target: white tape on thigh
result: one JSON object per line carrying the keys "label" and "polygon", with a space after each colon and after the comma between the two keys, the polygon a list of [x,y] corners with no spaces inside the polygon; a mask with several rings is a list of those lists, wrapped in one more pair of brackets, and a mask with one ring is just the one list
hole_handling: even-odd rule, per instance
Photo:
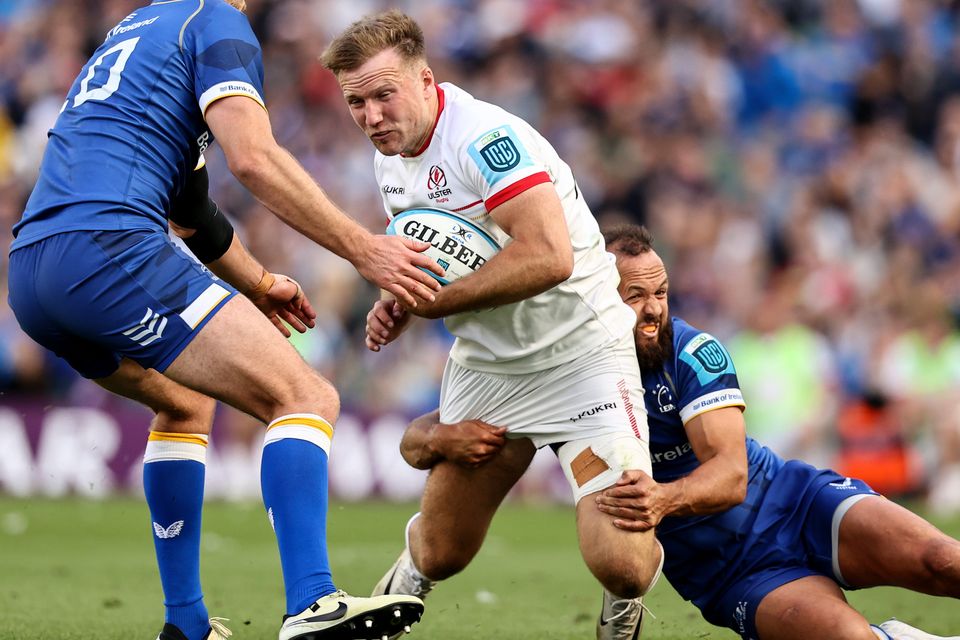
{"label": "white tape on thigh", "polygon": [[585,496],[614,485],[624,471],[630,469],[639,469],[652,476],[652,467],[647,443],[632,436],[616,434],[573,441],[562,445],[557,453],[561,465],[577,502]]}

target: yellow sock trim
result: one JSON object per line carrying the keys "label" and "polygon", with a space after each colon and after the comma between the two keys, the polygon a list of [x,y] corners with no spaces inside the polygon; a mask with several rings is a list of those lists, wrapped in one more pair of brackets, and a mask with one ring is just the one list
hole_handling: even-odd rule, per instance
{"label": "yellow sock trim", "polygon": [[319,417],[298,416],[296,417],[285,416],[276,420],[268,425],[267,429],[270,430],[278,427],[289,426],[305,426],[314,428],[319,430],[326,434],[328,438],[333,438],[333,427],[325,420]]}

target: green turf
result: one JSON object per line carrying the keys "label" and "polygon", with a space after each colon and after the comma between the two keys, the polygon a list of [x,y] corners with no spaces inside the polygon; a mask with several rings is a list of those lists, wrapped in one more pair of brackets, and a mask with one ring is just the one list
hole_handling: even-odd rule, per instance
{"label": "green turf", "polygon": [[[153,558],[149,516],[143,503],[132,499],[98,502],[18,500],[0,497],[0,638],[6,640],[154,639],[162,620],[161,594]],[[574,536],[572,511],[568,508],[507,505],[497,516],[483,551],[466,571],[440,586],[430,597],[424,622],[416,626],[410,640],[490,639],[557,640],[591,638],[600,592],[580,560]],[[282,611],[282,594],[275,543],[261,506],[211,503],[205,509],[202,571],[210,614],[229,618],[236,638],[275,639]],[[403,526],[412,511],[411,505],[365,504],[333,504],[330,519],[330,542],[334,574],[341,589],[366,594],[399,553]],[[960,631],[960,608],[955,601],[932,598],[892,588],[851,593],[851,601],[874,621],[894,615],[940,634]],[[662,581],[647,602],[657,617],[645,627],[644,637],[671,640],[737,637],[731,632],[708,625]],[[960,519],[935,523],[955,536],[960,535]]]}

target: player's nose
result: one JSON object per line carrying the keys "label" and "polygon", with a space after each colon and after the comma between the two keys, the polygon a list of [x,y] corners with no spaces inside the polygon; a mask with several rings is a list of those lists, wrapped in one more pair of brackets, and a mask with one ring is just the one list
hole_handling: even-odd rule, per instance
{"label": "player's nose", "polygon": [[368,102],[364,107],[364,117],[365,123],[369,126],[375,126],[380,123],[383,119],[382,109],[377,105]]}

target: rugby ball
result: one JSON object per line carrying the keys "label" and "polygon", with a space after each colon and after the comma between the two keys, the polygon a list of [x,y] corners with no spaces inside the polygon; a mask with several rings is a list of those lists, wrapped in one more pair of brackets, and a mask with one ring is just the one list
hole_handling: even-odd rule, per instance
{"label": "rugby ball", "polygon": [[496,240],[483,228],[466,218],[450,211],[434,208],[413,208],[394,214],[385,233],[428,243],[432,246],[424,252],[447,272],[442,278],[429,271],[443,286],[472,273],[481,267],[501,249]]}

